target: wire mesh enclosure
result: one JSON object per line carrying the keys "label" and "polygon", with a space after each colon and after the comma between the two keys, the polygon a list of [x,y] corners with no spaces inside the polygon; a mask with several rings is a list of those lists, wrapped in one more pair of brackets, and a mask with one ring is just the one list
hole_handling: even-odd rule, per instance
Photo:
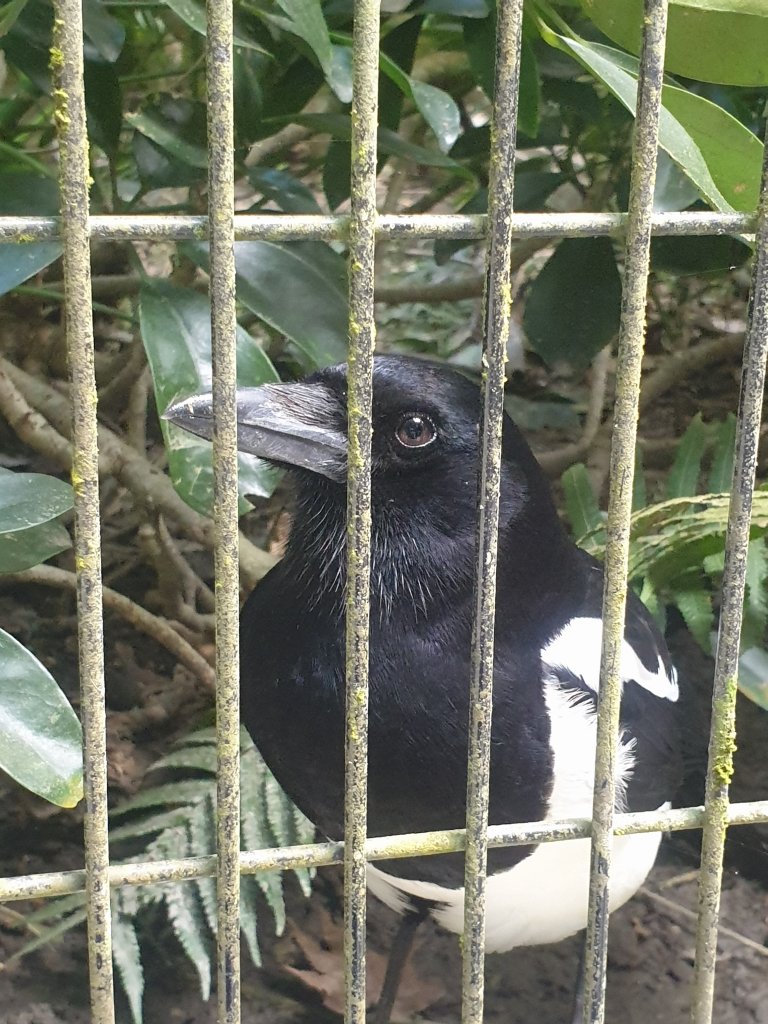
{"label": "wire mesh enclosure", "polygon": [[[703,831],[692,1021],[711,1022],[724,840],[728,826],[768,821],[768,801],[730,805],[728,795],[733,766],[737,663],[768,338],[768,162],[764,166],[760,208],[752,214],[653,213],[653,199],[660,126],[667,8],[666,0],[646,0],[628,213],[516,214],[513,189],[523,0],[499,0],[489,208],[487,215],[379,215],[376,208],[379,5],[375,0],[356,0],[353,62],[351,215],[236,215],[233,155],[233,16],[231,0],[209,0],[207,24],[208,216],[89,216],[87,136],[83,76],[83,32],[80,0],[56,0],[53,61],[58,79],[56,120],[60,143],[61,217],[0,217],[0,239],[19,242],[56,238],[63,240],[67,333],[75,414],[73,437],[80,670],[86,767],[85,869],[0,879],[0,901],[87,891],[91,1005],[94,1024],[114,1022],[110,889],[216,875],[218,899],[218,1019],[224,1024],[240,1021],[239,895],[241,874],[344,863],[346,1022],[365,1021],[366,863],[380,859],[465,850],[465,921],[463,946],[463,1023],[478,1024],[483,1020],[484,930],[487,849],[592,837],[592,859],[586,965],[585,1022],[601,1022],[604,1014],[611,852],[615,835],[699,827]],[[216,565],[217,857],[110,866],[108,835],[98,449],[89,255],[91,239],[208,239],[210,251],[213,362]],[[345,842],[241,853],[239,829],[238,538],[234,242],[248,239],[344,239],[349,247],[349,419]],[[624,238],[625,266],[611,457],[594,808],[592,819],[488,826],[488,805],[502,422],[511,301],[511,253],[524,238],[592,237],[601,235]],[[466,830],[371,839],[366,836],[371,484],[371,413],[374,340],[374,257],[377,238],[486,239],[488,248],[483,360],[482,481],[478,504],[477,591],[472,650],[471,717]],[[754,238],[755,258],[737,426],[736,458],[727,534],[705,806],[626,815],[614,812],[614,784],[621,689],[620,658],[628,580],[629,531],[651,240],[652,235],[718,235],[730,233]]]}

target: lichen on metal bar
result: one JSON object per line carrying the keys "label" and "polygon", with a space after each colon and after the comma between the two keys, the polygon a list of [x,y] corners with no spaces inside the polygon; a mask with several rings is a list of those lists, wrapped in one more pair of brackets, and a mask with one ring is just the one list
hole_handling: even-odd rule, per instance
{"label": "lichen on metal bar", "polygon": [[107,792],[106,736],[97,425],[97,393],[94,369],[94,347],[91,302],[89,206],[89,161],[83,73],[83,30],[81,0],[54,0],[54,20],[50,64],[54,79],[54,115],[59,143],[59,169],[61,228],[64,262],[65,323],[72,386],[73,428],[72,482],[75,496],[75,567],[77,578],[78,652],[84,745],[85,822],[84,827],[91,1018],[94,1024],[113,1024],[115,1012],[112,959]]}
{"label": "lichen on metal bar", "polygon": [[[91,237],[106,240],[205,240],[208,234],[207,217],[199,215],[120,214],[92,216],[90,222]],[[349,215],[303,215],[237,214],[234,219],[236,239],[278,241],[347,239],[350,220]],[[520,213],[511,215],[511,228],[514,239],[529,237],[574,237],[621,236],[627,231],[627,213],[575,213]],[[486,237],[488,220],[486,215],[437,214],[403,215],[389,214],[379,216],[376,232],[382,238],[479,239]],[[712,211],[655,213],[650,221],[654,236],[719,236],[731,234],[752,235],[755,229],[755,215],[751,213],[727,213]],[[25,244],[60,237],[60,220],[53,217],[0,216],[0,241]]]}
{"label": "lichen on metal bar", "polygon": [[[216,857],[209,856],[119,864],[110,867],[110,886],[144,885],[214,876],[216,871]],[[343,843],[326,843],[241,852],[240,872],[251,874],[304,867],[318,867],[343,863]],[[369,861],[417,856],[429,856],[463,851],[465,843],[465,829],[371,838],[366,843],[365,858]],[[567,820],[488,826],[488,847],[493,848],[570,840],[588,837],[591,833],[591,822],[588,818]],[[0,878],[0,902],[64,895],[84,890],[85,874],[82,869]],[[700,829],[704,820],[704,807],[700,806],[671,810],[617,814],[614,819],[614,835],[620,835]],[[733,804],[728,807],[727,822],[729,826],[750,825],[768,822],[768,799],[746,803]]]}
{"label": "lichen on metal bar", "polygon": [[768,132],[767,128],[756,242],[757,248],[753,269],[737,423],[734,471],[726,535],[721,607],[715,664],[700,871],[699,875],[697,931],[691,1019],[693,1024],[710,1024],[712,1018],[717,948],[717,936],[724,847],[729,811],[729,787],[732,775],[735,746],[735,718],[740,642],[752,505],[759,443],[768,350]]}
{"label": "lichen on metal bar", "polygon": [[238,477],[236,399],[236,335],[234,221],[233,54],[232,0],[207,0],[206,69],[208,112],[208,182],[213,411],[214,419],[213,458],[215,558],[217,784],[217,1003],[219,1024],[240,1024],[240,822],[239,655]]}
{"label": "lichen on metal bar", "polygon": [[618,349],[614,420],[610,464],[610,482],[606,534],[602,653],[599,689],[588,920],[585,948],[584,1024],[600,1024],[604,1021],[610,874],[615,794],[615,767],[621,695],[620,661],[626,604],[631,505],[645,327],[646,292],[650,258],[651,228],[656,171],[668,0],[644,0],[643,37],[636,117],[634,128],[623,294]]}
{"label": "lichen on metal bar", "polygon": [[489,195],[489,236],[485,306],[485,334],[482,359],[483,399],[477,540],[477,569],[472,638],[465,866],[464,930],[462,948],[462,1024],[481,1024],[483,1019],[488,806],[492,715],[496,587],[502,435],[506,356],[510,329],[513,190],[523,9],[522,0],[501,0],[497,6],[497,33],[494,101],[491,128]]}
{"label": "lichen on metal bar", "polygon": [[345,1024],[366,1024],[366,867],[369,631],[370,593],[372,377],[375,341],[374,306],[374,273],[377,212],[376,204],[379,29],[380,7],[378,0],[355,0],[352,67],[353,93],[351,112],[351,218],[349,230],[348,464],[347,519],[345,799],[344,818],[344,902]]}

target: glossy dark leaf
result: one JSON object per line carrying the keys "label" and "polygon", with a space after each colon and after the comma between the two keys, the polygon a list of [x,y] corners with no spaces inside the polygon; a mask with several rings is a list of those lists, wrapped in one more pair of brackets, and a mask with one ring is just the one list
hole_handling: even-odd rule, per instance
{"label": "glossy dark leaf", "polygon": [[3,668],[0,690],[0,768],[26,788],[49,801],[63,807],[72,808],[83,798],[82,765],[82,733],[80,724],[69,703],[51,675],[38,659],[12,636],[0,629],[0,662]]}
{"label": "glossy dark leaf", "polygon": [[[768,86],[768,6],[764,0],[670,0],[665,55],[665,67],[668,73],[709,82],[741,86]],[[582,0],[584,10],[603,33],[623,47],[639,56],[642,34],[643,0]]]}
{"label": "glossy dark leaf", "polygon": [[[170,8],[188,25],[196,32],[204,36],[206,35],[206,22],[205,5],[195,0],[166,0]],[[234,43],[236,47],[243,47],[262,53],[266,52],[249,34],[240,27],[236,21],[234,33]]]}
{"label": "glossy dark leaf", "polygon": [[444,14],[464,18],[482,18],[486,17],[492,5],[493,0],[424,0],[416,4],[414,9],[419,12]]}
{"label": "glossy dark leaf", "polygon": [[621,285],[611,241],[606,238],[563,239],[532,284],[526,303],[523,326],[532,347],[549,365],[563,360],[576,367],[586,367],[592,359],[617,333],[620,319]]}
{"label": "glossy dark leaf", "polygon": [[[763,148],[759,139],[721,107],[685,89],[669,84],[663,87],[659,143],[696,186],[702,198],[716,209],[726,212],[740,211],[751,212],[757,207]],[[636,58],[610,47],[575,37],[559,35],[539,19],[538,25],[543,40],[573,56],[609,89],[634,116],[636,103],[638,66]]]}
{"label": "glossy dark leaf", "polygon": [[190,101],[164,96],[155,104],[141,111],[127,114],[126,121],[177,161],[195,168],[207,169],[205,110],[203,104],[195,104]]}
{"label": "glossy dark leaf", "polygon": [[[28,170],[0,173],[0,215],[52,216],[58,212],[58,189],[55,181],[42,173],[37,175]],[[28,242],[19,244],[14,243],[0,244],[0,294],[4,294],[25,281],[52,263],[61,253],[61,245],[57,242]]]}
{"label": "glossy dark leaf", "polygon": [[321,210],[310,188],[287,171],[259,166],[249,169],[247,176],[254,188],[259,191],[264,198],[271,200],[287,213],[300,214],[320,214]]}
{"label": "glossy dark leaf", "polygon": [[671,273],[679,276],[712,274],[735,269],[745,263],[751,257],[751,249],[746,243],[733,236],[659,236],[652,239],[651,248],[651,265],[653,270]]}
{"label": "glossy dark leaf", "polygon": [[323,167],[323,190],[330,209],[335,210],[350,197],[351,162],[351,145],[348,141],[331,140],[326,151]]}
{"label": "glossy dark leaf", "polygon": [[86,60],[84,66],[84,75],[86,94],[86,104],[89,136],[108,156],[113,157],[117,155],[122,125],[122,94],[116,69],[113,64],[102,61]]}
{"label": "glossy dark leaf", "polygon": [[[238,299],[271,327],[288,337],[303,355],[307,370],[345,360],[348,323],[345,261],[323,242],[287,243],[256,241],[236,243],[237,283]],[[182,250],[200,265],[208,268],[207,245],[195,243],[185,245]]]}
{"label": "glossy dark leaf", "polygon": [[32,473],[22,473],[0,468],[0,535],[23,531],[58,518],[73,507],[73,492],[71,486],[63,481],[49,475]]}
{"label": "glossy dark leaf", "polygon": [[[210,305],[206,298],[190,289],[180,288],[166,282],[154,281],[142,289],[140,300],[140,316],[142,335],[152,373],[158,410],[162,411],[176,399],[211,389],[211,342]],[[205,514],[211,515],[213,491],[211,445],[163,420],[162,426],[168,454],[170,476],[176,488],[188,504]],[[258,345],[241,327],[237,329],[238,380],[241,386],[256,386],[278,379],[274,367]],[[244,495],[266,496],[273,490],[274,475],[264,462],[248,455],[239,454],[239,486],[241,513],[248,510]]]}
{"label": "glossy dark leaf", "polygon": [[116,62],[122,50],[125,39],[125,30],[121,22],[110,14],[101,0],[84,0],[83,7],[83,27],[85,36],[93,45],[103,59],[110,63]]}
{"label": "glossy dark leaf", "polygon": [[12,532],[0,534],[0,574],[20,572],[45,562],[49,559],[72,546],[69,531],[60,523],[53,521]]}

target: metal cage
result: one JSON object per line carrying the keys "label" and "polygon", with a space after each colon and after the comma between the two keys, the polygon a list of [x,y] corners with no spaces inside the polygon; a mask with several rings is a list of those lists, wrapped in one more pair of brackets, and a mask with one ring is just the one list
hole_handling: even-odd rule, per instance
{"label": "metal cage", "polygon": [[[234,214],[232,0],[208,0],[209,216],[89,216],[81,0],[55,0],[55,51],[60,65],[55,114],[60,140],[61,218],[0,217],[0,240],[21,242],[58,237],[63,241],[67,333],[72,371],[79,646],[86,771],[85,870],[0,878],[0,901],[87,891],[91,1005],[94,1024],[114,1022],[109,888],[216,875],[218,887],[218,1011],[221,1024],[240,1021],[239,874],[343,862],[345,891],[346,1024],[363,1024],[365,1017],[366,860],[466,850],[466,912],[463,951],[463,1023],[479,1024],[483,1017],[485,865],[488,847],[592,837],[592,860],[586,974],[585,1023],[604,1020],[608,890],[612,836],[637,832],[697,828],[703,829],[692,1017],[693,1024],[710,1024],[712,1011],[723,848],[727,826],[768,820],[768,801],[730,805],[728,795],[733,760],[737,667],[750,519],[768,340],[768,160],[764,164],[760,206],[754,215],[710,213],[652,213],[666,28],[666,0],[646,0],[629,207],[627,214],[515,214],[513,191],[522,0],[500,0],[488,216],[377,216],[376,157],[379,0],[356,0],[353,57],[352,216],[251,216]],[[208,238],[210,247],[216,438],[214,445],[216,558],[218,797],[216,857],[110,866],[108,842],[96,408],[89,255],[90,237],[130,240]],[[243,852],[239,849],[238,560],[235,400],[235,239],[347,239],[350,253],[347,694],[345,843]],[[592,820],[488,826],[488,781],[501,428],[510,301],[510,256],[514,242],[524,237],[624,236],[626,252],[611,463],[595,794]],[[487,238],[482,459],[466,830],[367,840],[365,827],[367,738],[371,406],[374,248],[377,238]],[[612,784],[619,709],[619,652],[623,630],[633,470],[651,235],[754,234],[756,251],[737,428],[735,467],[728,524],[705,807],[614,815]]]}

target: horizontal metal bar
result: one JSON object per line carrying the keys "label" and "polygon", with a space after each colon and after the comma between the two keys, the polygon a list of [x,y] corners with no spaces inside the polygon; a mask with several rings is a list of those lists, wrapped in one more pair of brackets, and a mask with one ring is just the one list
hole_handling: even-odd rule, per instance
{"label": "horizontal metal bar", "polygon": [[[344,844],[331,842],[244,852],[240,856],[241,873],[249,874],[342,864]],[[110,866],[109,874],[110,886],[157,884],[213,876],[216,872],[216,856],[130,863]],[[367,840],[365,851],[366,861],[435,855],[463,851],[465,843],[465,830],[459,829],[375,838]],[[591,819],[564,819],[557,821],[488,826],[488,846],[494,848],[586,838],[591,835]],[[0,877],[0,902],[64,895],[85,890],[85,872],[80,870]],[[659,831],[681,831],[701,828],[704,821],[704,806],[669,810],[618,814],[614,818],[614,835],[619,836]],[[768,799],[729,805],[727,820],[729,826],[768,823]]]}
{"label": "horizontal metal bar", "polygon": [[[90,217],[91,237],[103,240],[208,240],[208,217],[164,214],[160,215],[104,215]],[[261,240],[274,241],[347,239],[350,220],[348,215],[256,215],[236,214],[234,218],[236,240]],[[623,234],[627,225],[627,213],[578,213],[514,213],[511,218],[512,237],[587,237]],[[381,215],[377,222],[376,233],[379,238],[483,239],[487,232],[487,215]],[[651,223],[652,234],[661,236],[755,234],[756,213],[727,214],[709,211],[654,213]],[[59,239],[61,230],[60,221],[54,217],[0,216],[0,241],[25,243]]]}

